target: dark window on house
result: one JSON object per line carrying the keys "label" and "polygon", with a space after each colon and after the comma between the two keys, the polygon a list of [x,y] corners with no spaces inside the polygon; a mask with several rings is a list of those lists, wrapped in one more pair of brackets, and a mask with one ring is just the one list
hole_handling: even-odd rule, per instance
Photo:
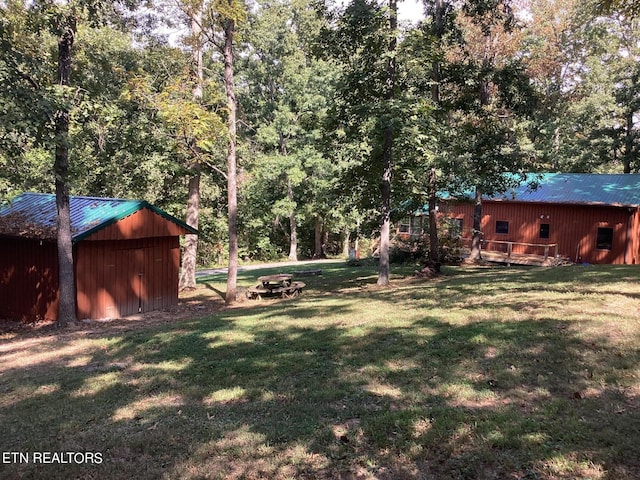
{"label": "dark window on house", "polygon": [[400,221],[398,229],[399,233],[410,233],[410,220],[409,218],[405,218]]}
{"label": "dark window on house", "polygon": [[550,237],[550,224],[542,223],[544,224],[540,224],[539,237],[539,238],[544,239],[549,239]]}
{"label": "dark window on house", "polygon": [[508,234],[509,232],[509,222],[507,221],[496,221],[496,234]]}
{"label": "dark window on house", "polygon": [[597,234],[596,247],[599,250],[611,250],[613,242],[613,228],[598,228]]}

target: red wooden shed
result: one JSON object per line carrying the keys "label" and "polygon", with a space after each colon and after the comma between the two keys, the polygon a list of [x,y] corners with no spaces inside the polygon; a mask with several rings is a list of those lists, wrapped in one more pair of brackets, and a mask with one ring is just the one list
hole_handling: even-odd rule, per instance
{"label": "red wooden shed", "polygon": [[[178,304],[179,235],[198,232],[176,218],[144,201],[134,200],[71,196],[70,203],[76,290],[76,310],[79,319],[117,318],[135,313],[157,310]],[[56,243],[56,220],[57,216],[55,196],[50,194],[24,193],[0,209],[0,318],[30,321],[56,319],[58,307],[58,265]]]}
{"label": "red wooden shed", "polygon": [[[542,254],[543,250],[537,245],[554,245],[551,251],[560,255],[578,263],[619,264],[635,264],[640,262],[640,174],[545,174],[531,176],[518,187],[500,195],[483,198],[481,229],[486,250],[503,250],[509,241],[529,245],[512,245],[514,253]],[[473,224],[473,202],[449,200],[440,203],[440,213],[460,221],[464,237],[470,237]],[[537,188],[530,188],[530,181],[537,182]]]}

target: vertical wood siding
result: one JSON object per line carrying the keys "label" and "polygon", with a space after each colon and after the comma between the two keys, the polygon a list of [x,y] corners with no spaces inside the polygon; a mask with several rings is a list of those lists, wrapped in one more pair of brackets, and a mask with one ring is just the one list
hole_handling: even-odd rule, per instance
{"label": "vertical wood siding", "polygon": [[183,228],[147,208],[143,208],[111,225],[107,226],[85,239],[91,241],[114,240],[124,240],[139,239],[155,237],[174,237],[189,233]]}
{"label": "vertical wood siding", "polygon": [[[640,260],[640,219],[636,210],[630,211],[626,208],[522,203],[514,202],[495,202],[485,201],[483,205],[482,230],[486,241],[493,240],[540,244],[558,244],[558,253],[576,262],[611,264],[636,263]],[[441,209],[443,214],[455,218],[462,218],[465,236],[470,237],[473,221],[473,204],[449,204]],[[612,228],[614,236],[611,250],[600,250],[596,248],[596,243],[598,228]],[[496,221],[509,221],[509,234],[496,234]],[[514,246],[514,253],[534,253],[541,254],[540,248],[519,246]],[[540,224],[549,224],[549,239],[540,238]],[[505,247],[487,242],[488,249],[497,249]]]}
{"label": "vertical wood siding", "polygon": [[80,318],[111,318],[166,308],[178,303],[179,237],[160,237],[122,241],[93,241],[80,243],[76,265],[76,278],[78,289],[78,314]]}
{"label": "vertical wood siding", "polygon": [[[74,245],[74,264],[76,280],[77,314],[80,319],[114,318],[137,313],[167,308],[178,303],[179,236],[187,233],[185,229],[146,207],[98,231]],[[55,242],[41,242],[37,240],[0,238],[0,318],[27,320],[56,320],[58,307],[58,263]]]}
{"label": "vertical wood siding", "polygon": [[19,239],[0,239],[0,318],[27,321],[53,320],[57,319],[58,301],[58,267],[57,252],[54,243]]}

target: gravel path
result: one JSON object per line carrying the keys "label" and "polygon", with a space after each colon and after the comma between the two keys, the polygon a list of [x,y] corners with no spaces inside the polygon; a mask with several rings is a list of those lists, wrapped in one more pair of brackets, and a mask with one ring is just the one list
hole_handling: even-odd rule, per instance
{"label": "gravel path", "polygon": [[[340,262],[340,259],[322,259],[318,260],[290,261],[246,265],[238,268],[239,272],[259,269],[280,267],[281,266],[287,266],[298,265],[302,267],[313,266],[319,266],[326,263],[333,263]],[[206,269],[198,270],[195,277],[199,277],[216,274],[222,274],[227,273],[228,268],[224,268]]]}

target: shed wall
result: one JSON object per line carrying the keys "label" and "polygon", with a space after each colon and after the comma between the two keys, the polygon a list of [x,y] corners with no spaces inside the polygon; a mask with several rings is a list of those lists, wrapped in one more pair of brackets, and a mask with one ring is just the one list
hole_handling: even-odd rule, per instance
{"label": "shed wall", "polygon": [[178,303],[179,238],[175,236],[121,241],[87,241],[79,243],[76,264],[76,277],[78,296],[77,308],[79,318],[114,318],[141,312],[157,310],[169,307]]}
{"label": "shed wall", "polygon": [[[636,210],[630,211],[626,208],[576,205],[561,205],[540,203],[497,202],[485,201],[483,205],[482,229],[485,241],[491,240],[541,244],[558,244],[558,253],[576,262],[582,262],[608,264],[638,263],[640,259],[640,221]],[[468,203],[442,206],[441,210],[445,215],[463,219],[464,236],[470,237],[473,224],[473,205]],[[610,250],[596,248],[598,228],[613,228],[613,242]],[[496,233],[496,221],[509,221],[508,234]],[[514,253],[540,253],[540,248],[514,246]],[[549,238],[540,238],[541,224],[547,224],[549,228]],[[505,247],[487,242],[487,248],[498,250]]]}
{"label": "shed wall", "polygon": [[57,251],[54,243],[34,240],[0,238],[0,319],[13,319],[30,322],[44,320],[51,321],[57,319],[58,303],[58,268]]}
{"label": "shed wall", "polygon": [[144,208],[118,221],[99,230],[95,233],[84,240],[93,241],[116,240],[127,240],[140,239],[154,237],[175,237],[189,233],[182,227],[174,223],[169,221],[148,208]]}

